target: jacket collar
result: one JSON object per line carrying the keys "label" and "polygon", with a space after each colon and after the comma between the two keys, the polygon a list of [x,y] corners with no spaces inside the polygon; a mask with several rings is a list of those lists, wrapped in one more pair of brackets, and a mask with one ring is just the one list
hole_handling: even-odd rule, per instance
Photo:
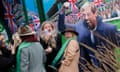
{"label": "jacket collar", "polygon": [[97,16],[97,29],[95,30],[101,30],[99,31],[103,30],[103,25],[102,27],[103,22],[102,21],[102,17],[101,16]]}

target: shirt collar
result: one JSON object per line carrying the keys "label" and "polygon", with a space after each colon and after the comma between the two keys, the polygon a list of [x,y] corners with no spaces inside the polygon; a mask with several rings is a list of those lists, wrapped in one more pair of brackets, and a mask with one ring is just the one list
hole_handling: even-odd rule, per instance
{"label": "shirt collar", "polygon": [[94,29],[90,30],[91,31],[95,31],[97,28],[97,24]]}

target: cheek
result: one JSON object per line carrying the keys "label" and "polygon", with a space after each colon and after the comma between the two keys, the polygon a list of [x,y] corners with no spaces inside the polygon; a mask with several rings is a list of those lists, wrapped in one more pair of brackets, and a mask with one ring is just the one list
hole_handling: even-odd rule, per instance
{"label": "cheek", "polygon": [[91,16],[90,15],[89,20],[92,22],[94,22],[96,18],[97,17]]}
{"label": "cheek", "polygon": [[68,38],[72,37],[72,35],[70,34],[66,34],[65,37]]}

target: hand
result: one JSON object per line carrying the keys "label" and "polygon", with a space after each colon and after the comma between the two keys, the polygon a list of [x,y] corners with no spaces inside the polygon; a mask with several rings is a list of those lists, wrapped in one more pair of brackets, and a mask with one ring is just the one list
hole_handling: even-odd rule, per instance
{"label": "hand", "polygon": [[60,15],[61,14],[65,13],[65,10],[68,10],[70,7],[70,3],[68,2],[64,2],[64,3],[60,11]]}
{"label": "hand", "polygon": [[45,51],[47,54],[52,52],[52,48],[51,47],[47,47],[49,48],[45,49]]}
{"label": "hand", "polygon": [[9,47],[11,51],[11,54],[15,54],[16,48],[14,45],[10,44]]}
{"label": "hand", "polygon": [[68,9],[70,7],[70,3],[68,2],[64,2],[63,6],[64,6],[65,9]]}

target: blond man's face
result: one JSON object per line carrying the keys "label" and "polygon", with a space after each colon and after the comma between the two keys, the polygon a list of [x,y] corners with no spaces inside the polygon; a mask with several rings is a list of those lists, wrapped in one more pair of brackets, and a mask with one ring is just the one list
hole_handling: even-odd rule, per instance
{"label": "blond man's face", "polygon": [[91,27],[96,24],[96,19],[97,13],[93,13],[91,10],[91,7],[87,6],[89,7],[85,7],[82,12],[82,17],[83,19],[88,21],[88,26]]}

